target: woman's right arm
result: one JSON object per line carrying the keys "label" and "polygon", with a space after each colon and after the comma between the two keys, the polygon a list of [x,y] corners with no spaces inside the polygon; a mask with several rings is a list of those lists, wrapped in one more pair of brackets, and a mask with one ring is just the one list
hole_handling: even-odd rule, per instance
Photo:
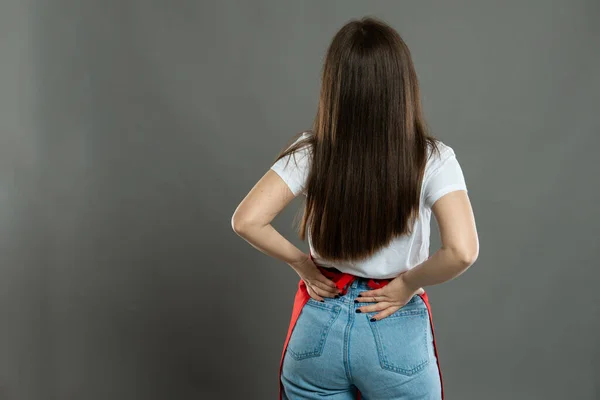
{"label": "woman's right arm", "polygon": [[477,260],[479,249],[479,244],[473,212],[469,198],[465,190],[456,190],[441,197],[434,203],[431,209],[438,223],[442,244],[441,248],[424,262],[400,275],[408,286],[416,290],[421,287],[430,286],[442,283],[457,277],[470,267]]}

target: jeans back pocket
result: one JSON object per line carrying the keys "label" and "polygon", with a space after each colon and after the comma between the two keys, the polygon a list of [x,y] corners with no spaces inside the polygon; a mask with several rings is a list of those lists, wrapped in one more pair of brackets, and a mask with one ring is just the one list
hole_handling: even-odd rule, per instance
{"label": "jeans back pocket", "polygon": [[[434,356],[433,350],[432,337],[430,330],[428,310],[422,300],[413,298],[410,302],[391,315],[378,321],[369,322],[376,344],[380,364],[383,369],[410,376],[422,371],[430,362]],[[377,313],[369,313],[366,318],[370,318]]]}
{"label": "jeans back pocket", "polygon": [[311,357],[317,357],[321,355],[327,339],[328,334],[333,323],[340,313],[341,307],[336,304],[318,302],[311,298],[304,306],[297,320],[288,344],[287,350],[294,359],[299,360]]}

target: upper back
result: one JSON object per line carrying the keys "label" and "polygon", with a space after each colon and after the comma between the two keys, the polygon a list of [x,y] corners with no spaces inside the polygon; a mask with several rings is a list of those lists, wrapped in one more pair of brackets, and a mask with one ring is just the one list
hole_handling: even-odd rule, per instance
{"label": "upper back", "polygon": [[[309,246],[315,262],[320,265],[335,267],[342,271],[352,273],[358,276],[383,279],[395,276],[425,260],[429,255],[429,241],[431,208],[436,201],[444,195],[455,190],[467,190],[463,173],[454,151],[451,147],[438,140],[439,155],[428,146],[428,156],[421,186],[419,218],[415,222],[411,234],[398,236],[368,259],[357,262],[329,262],[313,250],[309,229],[307,233]],[[271,167],[284,181],[295,195],[306,194],[306,184],[311,165],[311,146],[306,146],[291,154],[278,160]],[[296,140],[298,141],[311,133],[306,131]]]}

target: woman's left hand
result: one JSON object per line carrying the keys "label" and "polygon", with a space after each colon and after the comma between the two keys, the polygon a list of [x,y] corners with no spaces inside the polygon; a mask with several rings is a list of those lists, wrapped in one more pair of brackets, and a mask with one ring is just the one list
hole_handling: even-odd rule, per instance
{"label": "woman's left hand", "polygon": [[378,320],[382,319],[392,314],[408,303],[415,294],[421,294],[425,292],[423,288],[414,289],[409,287],[403,279],[403,274],[400,274],[385,286],[378,289],[361,292],[355,301],[356,303],[367,302],[375,303],[377,304],[361,306],[357,309],[364,313],[382,311],[372,318]]}

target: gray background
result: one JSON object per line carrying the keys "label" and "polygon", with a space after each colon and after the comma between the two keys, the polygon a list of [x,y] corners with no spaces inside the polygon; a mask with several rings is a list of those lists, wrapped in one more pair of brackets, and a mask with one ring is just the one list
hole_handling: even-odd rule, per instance
{"label": "gray background", "polygon": [[[351,17],[380,16],[399,30],[411,48],[422,85],[425,113],[434,134],[454,148],[464,170],[477,221],[482,251],[475,265],[455,281],[429,288],[447,399],[600,399],[599,234],[598,138],[600,7],[598,0],[530,1],[262,1],[104,0],[1,0],[0,17],[0,400],[109,399],[276,399],[279,361],[298,278],[287,265],[263,255],[234,234],[229,223],[233,210],[270,165],[275,155],[296,131],[309,128],[316,109],[322,56],[334,32]],[[296,200],[273,224],[304,250],[291,225],[301,200]],[[440,245],[434,230],[432,252]]]}

